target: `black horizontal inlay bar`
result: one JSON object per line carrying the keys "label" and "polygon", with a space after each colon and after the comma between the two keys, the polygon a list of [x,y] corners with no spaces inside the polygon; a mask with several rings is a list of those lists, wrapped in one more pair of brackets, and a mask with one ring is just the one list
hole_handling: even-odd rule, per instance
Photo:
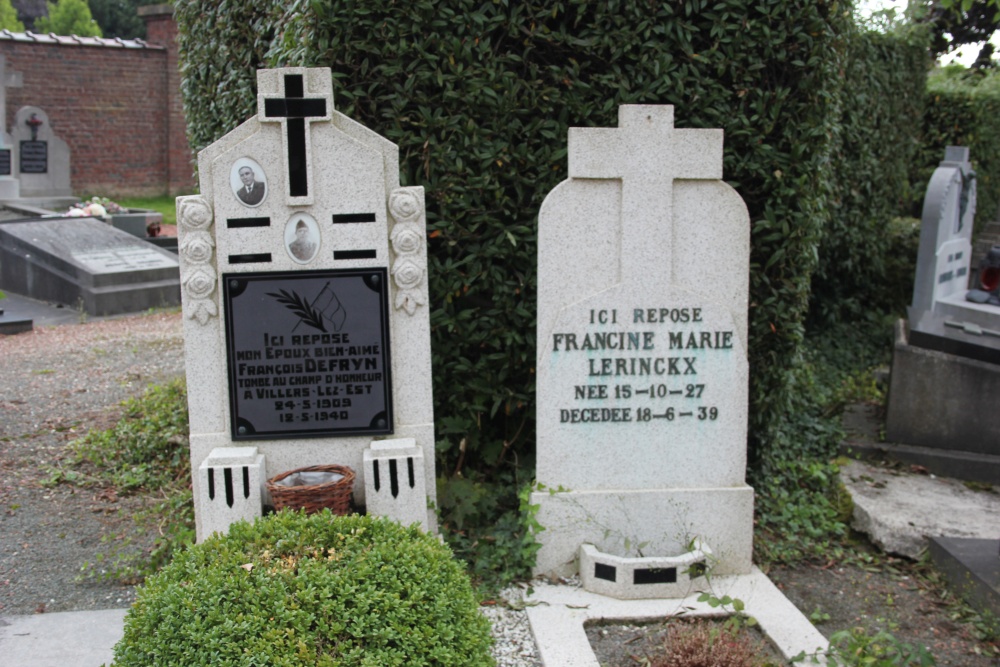
{"label": "black horizontal inlay bar", "polygon": [[239,228],[262,227],[266,227],[270,226],[270,217],[245,217],[241,218],[227,218],[227,228]]}
{"label": "black horizontal inlay bar", "polygon": [[376,252],[373,248],[368,250],[356,250],[334,251],[334,260],[340,260],[365,259],[376,259]]}
{"label": "black horizontal inlay bar", "polygon": [[321,117],[326,115],[326,100],[321,98],[274,98],[265,100],[265,117],[272,118],[292,118]]}
{"label": "black horizontal inlay bar", "polygon": [[272,262],[272,257],[271,253],[259,253],[257,254],[252,254],[230,255],[228,259],[230,264],[239,264],[265,262]]}
{"label": "black horizontal inlay bar", "polygon": [[334,214],[332,220],[333,224],[366,223],[372,223],[376,222],[376,217],[374,213],[355,213],[353,214]]}

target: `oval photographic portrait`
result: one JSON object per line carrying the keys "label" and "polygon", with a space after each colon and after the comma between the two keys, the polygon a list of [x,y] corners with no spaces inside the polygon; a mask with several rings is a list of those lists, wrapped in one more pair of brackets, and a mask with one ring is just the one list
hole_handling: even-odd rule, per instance
{"label": "oval photographic portrait", "polygon": [[256,207],[262,204],[267,195],[267,189],[266,174],[257,162],[249,158],[241,158],[236,160],[231,168],[230,178],[231,186],[236,197],[244,205],[250,207]]}
{"label": "oval photographic portrait", "polygon": [[286,224],[284,235],[286,249],[290,257],[296,262],[302,264],[308,263],[315,257],[319,247],[319,227],[315,220],[309,215],[303,213],[299,213],[292,216]]}

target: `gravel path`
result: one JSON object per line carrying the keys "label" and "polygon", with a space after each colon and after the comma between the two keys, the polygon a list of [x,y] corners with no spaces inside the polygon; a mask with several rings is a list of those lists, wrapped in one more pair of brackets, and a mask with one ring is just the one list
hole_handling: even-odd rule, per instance
{"label": "gravel path", "polygon": [[184,374],[180,313],[131,317],[69,326],[45,327],[14,336],[0,336],[0,614],[29,614],[39,612],[125,607],[133,600],[133,588],[115,583],[78,582],[81,564],[96,562],[97,554],[108,550],[103,542],[118,539],[130,526],[129,513],[117,510],[139,502],[66,486],[43,487],[47,465],[58,459],[66,443],[93,428],[111,425],[121,400],[140,395],[146,387]]}

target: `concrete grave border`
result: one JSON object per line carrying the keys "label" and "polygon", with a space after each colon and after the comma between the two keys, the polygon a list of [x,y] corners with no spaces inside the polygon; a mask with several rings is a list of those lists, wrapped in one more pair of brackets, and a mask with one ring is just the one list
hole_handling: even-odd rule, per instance
{"label": "concrete grave border", "polygon": [[[530,595],[526,596],[528,618],[542,664],[546,667],[601,667],[583,629],[586,623],[596,621],[653,622],[682,614],[686,617],[723,617],[728,614],[697,600],[700,594],[695,591],[686,597],[675,599],[619,600],[586,591],[581,588],[562,585],[536,584]],[[746,614],[756,619],[761,630],[781,654],[788,660],[802,652],[809,654],[828,649],[828,641],[758,568],[753,567],[750,574],[713,577],[710,588],[717,597],[729,596],[744,602]],[[818,658],[817,662],[808,664],[826,665],[825,658]]]}

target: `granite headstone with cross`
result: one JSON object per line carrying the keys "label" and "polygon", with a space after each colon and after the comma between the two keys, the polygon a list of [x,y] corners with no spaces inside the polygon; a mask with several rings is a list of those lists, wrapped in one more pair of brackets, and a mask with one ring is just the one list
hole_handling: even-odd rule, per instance
{"label": "granite headstone with cross", "polygon": [[[200,195],[178,198],[179,239],[190,415],[191,451],[199,539],[227,527],[232,520],[258,516],[267,497],[260,487],[266,477],[312,465],[347,465],[356,472],[354,499],[393,516],[393,501],[411,504],[395,514],[434,527],[434,514],[427,509],[434,496],[434,443],[427,292],[424,196],[421,187],[399,187],[398,147],[335,110],[329,69],[290,68],[258,71],[258,113],[199,154]],[[377,457],[364,456],[376,441]],[[388,493],[389,501],[365,497]]]}
{"label": "granite headstone with cross", "polygon": [[[742,198],[722,180],[722,130],[675,129],[672,106],[621,106],[618,128],[570,128],[568,140],[568,178],[547,195],[539,215],[537,367],[537,490],[532,496],[542,527],[536,573],[565,574],[575,571],[581,546],[617,559],[651,555],[687,564],[693,551],[705,566],[705,553],[718,574],[743,574],[751,569],[753,491],[745,482],[748,371],[746,346],[749,269],[749,219]],[[615,566],[596,564],[598,578],[614,578]],[[653,580],[671,568],[643,569]]]}
{"label": "granite headstone with cross", "polygon": [[48,116],[44,110],[36,106],[25,106],[17,111],[11,131],[17,154],[15,168],[20,184],[20,193],[22,197],[56,197],[72,195],[71,182],[70,150],[67,143],[55,133]]}

